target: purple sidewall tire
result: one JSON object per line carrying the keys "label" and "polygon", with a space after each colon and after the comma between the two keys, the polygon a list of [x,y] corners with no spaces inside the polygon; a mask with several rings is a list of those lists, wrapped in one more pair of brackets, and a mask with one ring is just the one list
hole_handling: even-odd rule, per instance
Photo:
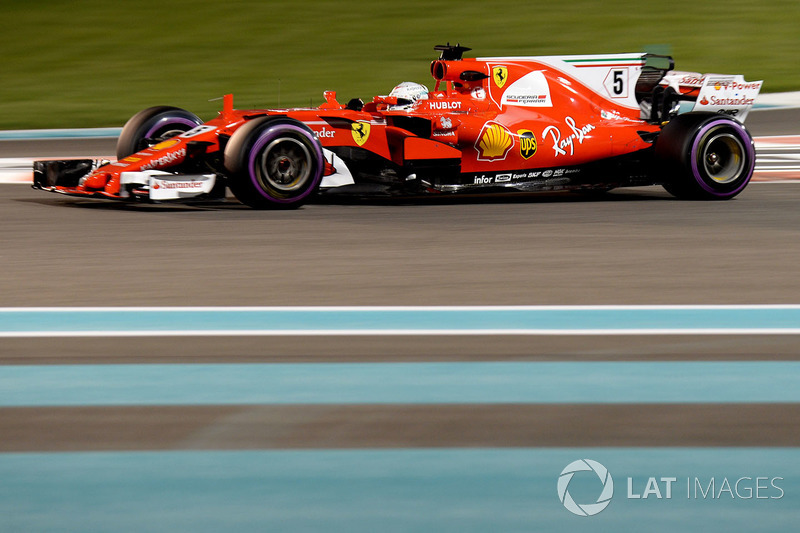
{"label": "purple sidewall tire", "polygon": [[[722,118],[710,121],[702,126],[694,137],[691,143],[690,159],[690,169],[693,177],[698,185],[707,193],[718,198],[725,198],[735,196],[747,186],[753,173],[755,165],[755,150],[751,136],[740,122],[729,119]],[[708,133],[719,126],[727,126],[741,143],[745,151],[746,167],[741,171],[746,177],[741,180],[736,179],[736,185],[733,189],[722,191],[709,185],[698,164],[701,143]]]}
{"label": "purple sidewall tire", "polygon": [[129,119],[124,126],[117,141],[116,154],[118,159],[122,159],[147,147],[153,138],[159,138],[168,132],[177,131],[184,132],[203,124],[202,120],[192,113],[180,108],[169,106],[155,106],[141,111]]}
{"label": "purple sidewall tire", "polygon": [[202,124],[202,122],[198,123],[190,119],[183,117],[175,117],[165,116],[152,125],[144,135],[145,138],[151,138],[159,131],[174,125],[188,126],[191,130],[192,129]]}
{"label": "purple sidewall tire", "polygon": [[[324,158],[316,140],[310,132],[292,124],[278,123],[267,127],[258,137],[250,149],[247,158],[247,171],[254,189],[266,200],[278,204],[291,204],[302,200],[310,195],[315,191],[322,178],[324,167]],[[257,176],[256,162],[263,148],[273,141],[289,132],[293,136],[301,138],[309,149],[314,160],[310,178],[307,184],[304,184],[302,190],[298,195],[287,198],[278,198],[269,194],[264,188]]]}

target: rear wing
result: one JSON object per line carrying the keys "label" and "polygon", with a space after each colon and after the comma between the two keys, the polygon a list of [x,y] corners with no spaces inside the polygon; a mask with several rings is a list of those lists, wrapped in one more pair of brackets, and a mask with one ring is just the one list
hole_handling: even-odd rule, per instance
{"label": "rear wing", "polygon": [[762,87],[763,81],[747,82],[742,75],[704,74],[692,72],[673,71],[664,76],[660,85],[675,92],[680,100],[693,101],[694,105],[691,111],[705,111],[723,114],[733,117],[740,122],[744,122]]}

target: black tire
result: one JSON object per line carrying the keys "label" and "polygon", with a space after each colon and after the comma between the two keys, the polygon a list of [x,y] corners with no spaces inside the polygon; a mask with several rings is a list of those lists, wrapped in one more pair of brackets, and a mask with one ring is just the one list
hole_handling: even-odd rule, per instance
{"label": "black tire", "polygon": [[663,186],[671,194],[681,199],[710,200],[726,200],[735,197],[746,187],[752,176],[755,164],[755,147],[751,136],[742,124],[727,116],[710,113],[688,113],[673,118],[664,128],[656,141],[655,152],[663,173]]}
{"label": "black tire", "polygon": [[299,121],[283,117],[262,117],[245,124],[232,135],[225,148],[224,164],[228,174],[228,186],[239,201],[251,207],[259,209],[271,208],[286,209],[297,208],[319,189],[324,167],[324,160],[321,146],[310,129]]}
{"label": "black tire", "polygon": [[117,143],[116,151],[118,160],[125,158],[148,147],[159,143],[169,138],[192,129],[203,124],[202,120],[192,113],[176,107],[166,106],[158,106],[142,110],[128,120],[123,128]]}

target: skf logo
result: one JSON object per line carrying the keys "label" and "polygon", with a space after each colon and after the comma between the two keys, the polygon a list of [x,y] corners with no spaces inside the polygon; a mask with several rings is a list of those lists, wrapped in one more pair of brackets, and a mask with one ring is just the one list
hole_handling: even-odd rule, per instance
{"label": "skf logo", "polygon": [[351,133],[354,140],[358,146],[363,146],[367,141],[369,137],[371,128],[369,123],[362,121],[352,123],[351,127],[352,129]]}
{"label": "skf logo", "polygon": [[527,160],[535,154],[537,149],[537,142],[534,133],[531,131],[522,129],[517,131],[520,143],[520,155]]}
{"label": "skf logo", "polygon": [[513,143],[510,132],[504,127],[495,123],[488,123],[484,127],[475,146],[479,153],[478,160],[490,161],[501,160],[505,159]]}
{"label": "skf logo", "polygon": [[492,78],[499,89],[505,85],[508,76],[508,72],[507,67],[501,66],[497,66],[492,69]]}

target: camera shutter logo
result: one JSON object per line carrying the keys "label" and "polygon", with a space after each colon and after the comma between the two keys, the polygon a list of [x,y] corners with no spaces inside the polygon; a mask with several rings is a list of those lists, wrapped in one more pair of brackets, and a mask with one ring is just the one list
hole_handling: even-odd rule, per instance
{"label": "camera shutter logo", "polygon": [[[601,463],[588,459],[581,459],[573,462],[566,466],[561,473],[558,480],[557,487],[559,499],[566,509],[579,516],[592,516],[597,514],[604,510],[609,504],[613,496],[613,480],[607,469]],[[590,503],[580,504],[574,501],[568,490],[569,483],[577,472],[594,472],[603,484],[602,490],[595,503]]]}

